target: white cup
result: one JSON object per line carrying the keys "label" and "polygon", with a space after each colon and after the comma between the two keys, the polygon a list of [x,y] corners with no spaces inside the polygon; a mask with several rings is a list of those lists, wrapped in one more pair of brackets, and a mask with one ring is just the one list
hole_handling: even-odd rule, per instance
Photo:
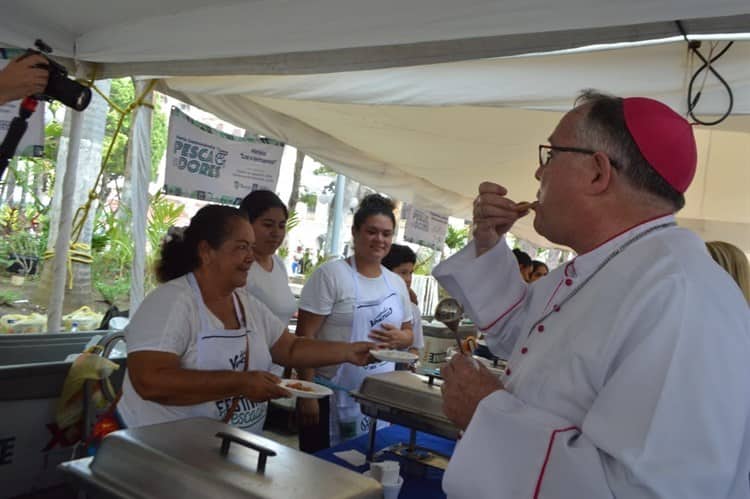
{"label": "white cup", "polygon": [[371,463],[370,467],[371,477],[385,485],[395,485],[399,479],[399,464],[397,461],[387,460],[380,462],[375,462]]}
{"label": "white cup", "polygon": [[383,483],[384,499],[397,499],[399,495],[404,480],[401,476],[397,476],[398,478],[395,484],[387,484]]}

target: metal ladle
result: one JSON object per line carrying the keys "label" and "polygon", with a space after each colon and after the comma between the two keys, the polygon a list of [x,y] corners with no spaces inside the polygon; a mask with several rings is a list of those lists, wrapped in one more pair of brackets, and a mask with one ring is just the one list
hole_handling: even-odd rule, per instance
{"label": "metal ladle", "polygon": [[462,305],[454,298],[448,297],[440,300],[436,306],[434,314],[434,318],[441,322],[453,332],[458,348],[458,353],[462,353],[463,349],[458,331],[458,326],[463,316],[464,311]]}

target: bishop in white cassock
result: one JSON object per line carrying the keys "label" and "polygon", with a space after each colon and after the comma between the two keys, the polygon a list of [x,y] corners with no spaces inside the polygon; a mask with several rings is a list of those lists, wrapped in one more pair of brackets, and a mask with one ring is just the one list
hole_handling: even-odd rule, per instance
{"label": "bishop in white cassock", "polygon": [[690,124],[663,104],[644,98],[624,99],[585,93],[579,106],[565,116],[540,151],[540,165],[535,174],[540,183],[534,223],[539,234],[576,250],[578,257],[532,284],[522,282],[515,259],[501,237],[530,208],[507,199],[504,187],[490,182],[481,184],[474,211],[474,242],[433,271],[438,280],[463,306],[485,334],[491,351],[510,360],[502,380],[458,355],[444,371],[444,411],[464,431],[445,474],[443,486],[449,498],[546,498],[551,499],[638,498],[691,499],[750,498],[750,312],[742,295],[730,277],[712,261],[699,237],[677,226],[673,215],[684,203],[683,194],[695,173],[696,149]]}

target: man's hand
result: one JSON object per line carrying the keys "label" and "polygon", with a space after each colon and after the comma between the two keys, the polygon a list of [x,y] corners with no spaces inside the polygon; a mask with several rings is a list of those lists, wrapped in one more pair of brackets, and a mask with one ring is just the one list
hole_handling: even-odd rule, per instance
{"label": "man's hand", "polygon": [[468,426],[479,402],[492,392],[504,389],[504,385],[494,374],[481,364],[476,364],[469,355],[455,355],[447,366],[441,369],[441,374],[443,381],[441,388],[443,396],[443,410],[447,417],[462,430]]}
{"label": "man's hand", "polygon": [[241,394],[247,399],[254,402],[260,402],[278,398],[291,397],[291,393],[279,385],[280,379],[276,376],[270,373],[263,371],[249,371]]}
{"label": "man's hand", "polygon": [[348,362],[355,365],[362,366],[368,364],[370,360],[370,350],[374,349],[377,347],[375,343],[369,342],[354,342],[350,344],[350,349],[347,356]]}
{"label": "man's hand", "polygon": [[517,203],[505,197],[507,193],[507,189],[498,184],[490,182],[482,182],[479,187],[479,195],[474,199],[473,220],[473,234],[476,250],[478,256],[495,246],[502,235],[508,232],[517,219],[528,214],[533,205],[529,203]]}
{"label": "man's hand", "polygon": [[383,328],[380,330],[373,329],[368,336],[375,341],[383,343],[392,349],[400,349],[407,348],[413,344],[413,334],[411,330],[402,330],[390,324],[383,323],[379,326]]}
{"label": "man's hand", "polygon": [[9,62],[0,72],[0,104],[24,98],[31,95],[43,92],[48,82],[48,70],[44,68],[34,67],[38,65],[46,65],[47,61],[45,57],[38,54],[28,56],[23,55]]}

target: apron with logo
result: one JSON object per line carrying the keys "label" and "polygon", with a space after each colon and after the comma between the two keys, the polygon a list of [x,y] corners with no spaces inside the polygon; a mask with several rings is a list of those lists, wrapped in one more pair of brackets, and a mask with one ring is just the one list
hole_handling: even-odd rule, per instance
{"label": "apron with logo", "polygon": [[[249,330],[242,304],[233,293],[234,309],[241,327],[237,330],[221,329],[211,325],[208,309],[205,304],[194,276],[191,272],[187,277],[197,299],[201,326],[197,341],[197,370],[230,370],[237,371],[252,370],[265,371],[269,370],[272,362],[270,352],[264,335]],[[244,430],[259,434],[262,432],[267,410],[267,402],[252,402],[240,396],[229,423]],[[223,421],[233,404],[233,398],[196,405],[196,416],[206,416]],[[246,355],[249,355],[249,362],[246,367]]]}
{"label": "apron with logo", "polygon": [[[387,290],[384,295],[374,300],[360,302],[356,264],[353,257],[349,266],[354,282],[354,307],[350,342],[371,341],[368,334],[384,322],[399,327],[404,321],[403,300],[387,280],[385,270],[381,267],[381,275]],[[352,438],[367,432],[372,421],[361,412],[359,403],[343,390],[334,390],[330,405],[330,445],[334,446],[344,440]],[[335,376],[331,381],[333,385],[351,390],[358,390],[365,377],[394,370],[394,364],[389,362],[381,362],[362,367],[346,363],[340,365]]]}

